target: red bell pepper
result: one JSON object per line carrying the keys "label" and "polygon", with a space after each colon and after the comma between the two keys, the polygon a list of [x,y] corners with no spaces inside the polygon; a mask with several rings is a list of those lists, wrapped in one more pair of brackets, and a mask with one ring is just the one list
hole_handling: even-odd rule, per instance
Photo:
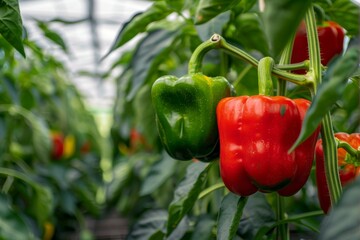
{"label": "red bell pepper", "polygon": [[[319,139],[316,144],[316,176],[318,192],[318,197],[320,206],[325,213],[329,211],[331,204],[328,186],[326,181],[325,168],[324,156],[323,151],[322,141],[323,140]],[[351,157],[344,149],[340,148],[338,150],[338,159],[339,173],[340,179],[342,186],[344,186],[355,179],[356,177],[360,175],[360,167],[355,164],[351,163]],[[346,142],[356,149],[360,148],[360,133],[355,133],[349,134],[341,132],[333,134],[339,140]]]}
{"label": "red bell pepper", "polygon": [[[320,48],[321,62],[322,65],[326,66],[332,58],[333,59],[336,55],[341,54],[343,50],[344,40],[344,36],[345,36],[343,28],[335,22],[329,21],[325,21],[323,25],[317,27]],[[296,33],[293,46],[292,54],[291,63],[297,63],[309,59],[308,46],[305,23],[303,21],[299,27]],[[292,72],[300,74],[304,74],[306,70],[296,70]]]}
{"label": "red bell pepper", "polygon": [[217,115],[220,143],[220,172],[224,183],[230,191],[241,196],[248,196],[259,190],[264,192],[277,191],[281,195],[288,196],[297,192],[305,183],[310,173],[318,130],[305,142],[290,154],[288,151],[299,135],[303,118],[310,103],[305,98],[294,101],[288,98],[280,96],[272,97],[258,95],[256,96],[244,96],[222,99],[217,106]]}

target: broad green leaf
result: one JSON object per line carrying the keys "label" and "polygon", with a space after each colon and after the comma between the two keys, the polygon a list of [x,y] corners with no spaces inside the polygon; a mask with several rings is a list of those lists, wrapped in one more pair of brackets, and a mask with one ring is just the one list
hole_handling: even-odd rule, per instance
{"label": "broad green leaf", "polygon": [[275,1],[266,1],[265,10],[263,16],[263,20],[266,34],[270,47],[272,53],[274,58],[278,57],[287,43],[295,32],[300,22],[304,17],[307,10],[310,6],[312,0],[293,1],[295,0],[277,0]]}
{"label": "broad green leaf", "polygon": [[153,164],[149,172],[145,178],[142,184],[140,191],[140,195],[143,196],[149,194],[153,192],[163,184],[168,178],[174,174],[175,168],[177,162],[168,155],[164,153],[162,158],[158,161]]}
{"label": "broad green leaf", "polygon": [[158,66],[168,57],[170,52],[174,50],[172,44],[174,40],[181,33],[180,30],[170,31],[163,30],[159,30],[150,33],[141,41],[137,47],[137,50],[134,54],[131,64],[133,71],[133,76],[132,87],[127,97],[127,100],[131,100],[144,83],[146,83],[149,78],[153,77],[153,72],[158,70]]}
{"label": "broad green leaf", "polygon": [[178,225],[181,220],[192,208],[196,201],[198,196],[202,190],[206,181],[208,172],[212,164],[208,164],[201,162],[195,162],[188,166],[185,178],[181,181],[175,190],[173,201],[170,204],[168,212],[169,212],[167,226],[167,236],[169,236]]}
{"label": "broad green leaf", "polygon": [[32,214],[37,220],[39,225],[42,226],[50,217],[53,213],[54,203],[53,196],[51,192],[47,187],[39,185],[35,185],[37,186],[34,186],[34,194],[31,200],[32,202],[29,208],[29,210]]}
{"label": "broad green leaf", "polygon": [[332,113],[332,121],[334,128],[336,132],[360,132],[356,129],[360,126],[360,82],[358,82],[353,79],[351,79],[346,86],[343,94],[343,98],[336,103],[341,107],[335,109]]}
{"label": "broad green leaf", "polygon": [[238,230],[238,234],[244,239],[254,239],[258,231],[264,227],[269,227],[275,223],[275,218],[274,213],[271,207],[267,201],[264,194],[260,193],[257,193],[251,196],[250,196],[245,207],[243,211]]}
{"label": "broad green leaf", "polygon": [[303,122],[302,127],[300,134],[298,138],[292,147],[291,151],[308,138],[315,130],[319,125],[322,119],[329,111],[335,102],[341,98],[346,87],[346,84],[348,80],[356,70],[358,66],[359,62],[359,56],[360,52],[358,48],[350,48],[345,54],[345,55],[336,62],[333,67],[330,67],[325,77],[323,82],[320,86],[306,115]]}
{"label": "broad green leaf", "polygon": [[146,31],[146,29],[150,23],[166,18],[171,12],[167,5],[164,1],[157,1],[149,8],[145,11],[137,14],[125,24],[120,31],[117,36],[115,42],[106,56],[116,49],[120,47],[129,41],[133,38],[138,34]]}
{"label": "broad green leaf", "polygon": [[26,223],[21,213],[15,211],[15,209],[11,207],[11,204],[7,196],[2,193],[0,195],[0,239],[26,239],[31,240],[36,239],[29,227]]}
{"label": "broad green leaf", "polygon": [[50,153],[51,143],[49,132],[46,124],[43,119],[38,117],[31,112],[19,106],[15,105],[0,105],[4,109],[10,113],[8,114],[18,115],[22,116],[30,125],[32,130],[32,141],[33,147],[37,156],[41,161],[46,162],[48,161]]}
{"label": "broad green leaf", "polygon": [[177,12],[181,12],[182,8],[183,10],[184,4],[184,0],[165,0],[166,3],[169,8]]}
{"label": "broad green leaf", "polygon": [[29,110],[36,106],[36,100],[34,96],[34,92],[36,92],[36,89],[32,88],[22,88],[19,90],[20,100],[21,106],[28,110]]}
{"label": "broad green leaf", "polygon": [[151,98],[151,87],[148,83],[140,88],[135,97],[134,100],[133,106],[135,118],[135,127],[140,130],[146,140],[146,145],[150,145],[145,147],[155,147],[158,142],[158,133],[157,128],[153,128],[156,124],[155,119],[155,114],[154,109],[152,105]]}
{"label": "broad green leaf", "polygon": [[265,35],[261,21],[259,15],[255,13],[244,13],[239,15],[236,19],[234,23],[235,27],[235,31],[234,36],[245,49],[253,50],[257,50],[261,52],[265,56],[269,55],[269,47]]}
{"label": "broad green leaf", "polygon": [[230,18],[230,12],[228,11],[223,13],[222,13],[217,16],[213,18],[209,21],[203,24],[195,26],[199,36],[203,42],[207,40],[215,33],[221,34],[224,26],[229,20]]}
{"label": "broad green leaf", "polygon": [[360,10],[358,5],[354,2],[349,0],[334,0],[333,3],[326,8],[324,9],[326,14],[328,14],[331,20],[336,22],[340,24],[343,28],[345,28],[347,32],[346,33],[347,35],[354,36],[358,35],[359,31],[359,14]]}
{"label": "broad green leaf", "polygon": [[44,35],[44,36],[57,45],[66,53],[68,53],[68,49],[66,44],[60,34],[55,31],[50,29],[49,27],[45,22],[41,21],[38,20],[37,23],[38,26],[42,31]]}
{"label": "broad green leaf", "polygon": [[0,34],[24,57],[26,56],[24,48],[22,41],[22,36],[23,28],[21,16],[19,7],[18,0],[4,0],[0,2]]}
{"label": "broad green leaf", "polygon": [[50,155],[51,143],[48,128],[45,123],[43,119],[33,116],[32,118],[31,116],[32,122],[31,122],[33,129],[32,137],[33,143],[32,141],[33,145],[36,154],[41,161],[46,162],[48,161]]}
{"label": "broad green leaf", "polygon": [[324,219],[321,225],[319,237],[318,239],[321,240],[336,239],[347,240],[360,239],[360,227],[359,229],[360,216],[359,211],[360,213],[360,176],[355,181],[345,187],[342,195],[339,201],[330,212],[328,216]]}
{"label": "broad green leaf", "polygon": [[201,24],[206,22],[218,15],[224,12],[229,10],[237,4],[239,2],[236,0],[225,0],[221,1],[217,0],[200,0],[200,1],[197,7],[195,18],[195,24]]}
{"label": "broad green leaf", "polygon": [[214,229],[216,223],[211,215],[202,215],[198,217],[197,216],[196,221],[197,221],[195,225],[194,230],[191,236],[191,240],[199,240],[199,239],[203,240],[207,240],[214,239],[213,232],[213,227]]}
{"label": "broad green leaf", "polygon": [[95,193],[89,189],[89,184],[85,184],[81,182],[77,182],[77,184],[73,186],[72,187],[72,191],[75,193],[76,197],[81,204],[85,207],[90,214],[97,216],[99,215],[101,211],[101,207],[97,201],[96,202]]}
{"label": "broad green leaf", "polygon": [[243,210],[246,204],[248,198],[244,197],[240,197],[230,192],[222,200],[218,218],[217,231],[217,239],[222,240],[233,240],[237,230],[243,213]]}
{"label": "broad green leaf", "polygon": [[137,220],[127,238],[129,240],[145,240],[152,239],[156,240],[160,239],[164,236],[163,232],[164,230],[167,217],[167,212],[164,210],[150,210],[146,212]]}

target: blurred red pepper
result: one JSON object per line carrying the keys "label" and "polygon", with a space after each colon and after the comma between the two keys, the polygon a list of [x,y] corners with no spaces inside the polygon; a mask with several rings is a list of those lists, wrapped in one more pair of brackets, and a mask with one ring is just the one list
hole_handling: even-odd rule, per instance
{"label": "blurred red pepper", "polygon": [[[326,66],[332,58],[333,59],[336,55],[341,54],[343,50],[344,40],[345,33],[343,29],[340,25],[335,22],[331,21],[325,21],[322,25],[317,27],[320,48],[321,62],[322,65]],[[309,59],[308,46],[306,31],[305,23],[303,21],[297,30],[294,42],[292,53],[291,63],[298,63],[303,61]],[[305,70],[295,70],[294,73],[305,74]]]}
{"label": "blurred red pepper", "polygon": [[64,137],[61,133],[53,131],[51,133],[52,145],[51,158],[54,159],[58,160],[61,159],[64,153]]}
{"label": "blurred red pepper", "polygon": [[[326,181],[325,168],[324,156],[323,151],[322,140],[318,139],[316,146],[316,176],[318,192],[318,195],[320,206],[325,213],[328,212],[331,205],[328,186]],[[338,159],[339,173],[342,186],[344,186],[353,180],[360,175],[360,166],[355,164],[351,163],[351,156],[344,149],[340,148],[338,150]],[[360,133],[355,133],[349,134],[340,132],[333,135],[338,139],[346,142],[356,149],[360,148]]]}

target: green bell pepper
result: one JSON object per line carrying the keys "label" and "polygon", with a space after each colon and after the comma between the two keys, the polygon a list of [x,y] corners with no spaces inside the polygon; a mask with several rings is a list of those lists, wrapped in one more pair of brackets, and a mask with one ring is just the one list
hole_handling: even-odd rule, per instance
{"label": "green bell pepper", "polygon": [[216,114],[216,108],[217,104],[222,98],[231,96],[233,91],[232,85],[223,77],[217,77],[211,78],[199,73],[195,73],[186,75],[180,78],[173,76],[164,76],[156,80],[153,85],[151,93],[152,100],[156,115],[156,121],[160,139],[165,149],[172,158],[180,160],[189,160],[195,158],[201,161],[210,161],[219,156],[219,144]]}

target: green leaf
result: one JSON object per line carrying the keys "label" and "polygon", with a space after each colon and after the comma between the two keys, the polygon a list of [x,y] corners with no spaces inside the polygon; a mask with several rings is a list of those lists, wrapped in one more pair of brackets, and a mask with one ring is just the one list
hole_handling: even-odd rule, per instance
{"label": "green leaf", "polygon": [[153,77],[152,73],[158,70],[158,66],[169,56],[169,52],[174,50],[172,44],[174,40],[179,34],[181,30],[170,31],[162,30],[158,30],[148,34],[139,44],[137,47],[137,51],[135,52],[131,63],[131,67],[133,68],[133,75],[132,88],[129,93],[127,97],[128,101],[132,99],[140,88],[149,78]]}
{"label": "green leaf", "polygon": [[174,198],[169,207],[169,212],[167,226],[167,236],[169,236],[178,225],[181,220],[192,208],[196,201],[198,196],[202,190],[206,181],[208,172],[212,164],[208,164],[201,162],[195,162],[188,166],[185,178],[181,181],[175,190]]}
{"label": "green leaf", "polygon": [[172,9],[177,12],[181,12],[182,8],[183,10],[184,4],[184,0],[165,0],[166,3],[169,8]]}
{"label": "green leaf", "polygon": [[201,24],[206,22],[218,15],[224,12],[229,10],[237,4],[239,2],[236,0],[225,0],[221,1],[217,0],[200,0],[199,5],[197,6],[195,18],[195,24]]}
{"label": "green leaf", "polygon": [[34,195],[32,196],[30,208],[29,210],[32,214],[37,220],[39,225],[42,226],[50,217],[53,213],[54,203],[53,196],[51,192],[47,187],[39,185],[35,185],[37,186],[34,186]]}
{"label": "green leaf", "polygon": [[222,13],[203,24],[195,26],[199,36],[203,42],[209,39],[214,33],[218,33],[221,34],[224,26],[229,20],[230,18],[230,12],[226,12]]}
{"label": "green leaf", "polygon": [[163,19],[168,16],[171,12],[167,5],[164,1],[157,1],[148,9],[144,12],[134,15],[133,18],[128,21],[122,28],[118,34],[114,43],[109,52],[105,57],[115,50],[123,45],[129,41],[133,38],[138,34],[146,31],[147,26],[151,23]]}
{"label": "green leaf", "polygon": [[34,92],[36,92],[35,88],[21,88],[19,91],[20,99],[21,107],[22,105],[25,109],[29,110],[36,106],[36,100],[34,96]]}
{"label": "green leaf", "polygon": [[253,50],[257,50],[261,52],[265,56],[269,55],[269,47],[265,35],[261,21],[259,15],[255,13],[244,13],[239,15],[236,19],[235,23],[235,39],[237,39],[241,45],[243,45],[245,49]]}
{"label": "green leaf", "polygon": [[275,223],[275,218],[274,213],[271,207],[267,201],[264,194],[260,193],[257,193],[249,197],[248,201],[243,211],[242,217],[239,226],[238,230],[238,234],[244,239],[254,239],[258,231],[265,227],[269,227]]}
{"label": "green leaf", "polygon": [[169,177],[173,175],[177,161],[175,161],[167,154],[163,154],[163,158],[153,164],[149,172],[145,178],[142,184],[140,191],[140,195],[143,196],[149,194],[150,194],[160,187]]}
{"label": "green leaf", "polygon": [[163,210],[150,210],[146,212],[137,220],[137,221],[134,225],[130,233],[127,238],[129,240],[140,240],[157,239],[161,239],[164,235],[163,230],[164,230],[167,217],[167,212]]}
{"label": "green leaf", "polygon": [[22,41],[22,32],[23,28],[21,16],[19,7],[18,0],[4,0],[0,2],[0,33],[18,52],[24,57],[26,56],[24,48]]}
{"label": "green leaf", "polygon": [[19,115],[29,122],[32,129],[32,141],[33,147],[38,158],[44,162],[48,161],[50,153],[51,143],[50,137],[47,125],[44,121],[44,119],[40,118],[24,108],[16,105],[0,105],[2,107],[7,110],[10,114]]}
{"label": "green leaf", "polygon": [[268,40],[273,57],[276,58],[279,56],[283,49],[291,38],[291,37],[295,32],[301,21],[304,17],[307,10],[310,6],[312,0],[293,1],[295,0],[277,0],[275,1],[266,1],[266,5],[265,10],[263,16],[263,20],[265,28],[265,32]]}
{"label": "green leaf", "polygon": [[50,155],[51,143],[48,128],[45,123],[44,120],[34,116],[34,118],[31,118],[32,120],[31,124],[33,128],[32,141],[33,146],[36,154],[41,161],[46,162],[48,161]]}
{"label": "green leaf", "polygon": [[207,214],[208,215],[202,215],[196,218],[197,221],[195,226],[193,234],[191,236],[191,240],[199,240],[199,239],[203,240],[207,240],[214,239],[214,237],[212,231],[215,225],[215,222],[212,216]]}
{"label": "green leaf", "polygon": [[323,82],[320,86],[306,115],[303,122],[301,131],[299,137],[291,148],[290,151],[294,150],[297,146],[307,139],[315,130],[319,125],[322,119],[328,112],[336,101],[340,99],[343,95],[348,80],[356,70],[358,66],[359,62],[359,56],[360,52],[358,48],[350,48],[343,57],[338,60],[333,66],[329,68]]}
{"label": "green leaf", "polygon": [[44,36],[57,45],[66,53],[68,53],[68,49],[65,42],[61,36],[60,34],[55,31],[50,29],[49,27],[45,22],[37,20],[37,24],[39,28],[43,31]]}
{"label": "green leaf", "polygon": [[217,239],[222,240],[230,240],[234,239],[234,237],[238,228],[240,220],[242,216],[244,208],[248,198],[244,197],[240,197],[230,192],[222,200],[218,218]]}
{"label": "green leaf", "polygon": [[[147,144],[151,146],[156,146],[158,139],[158,133],[157,128],[153,128],[156,124],[155,117],[155,112],[151,100],[151,87],[148,83],[140,88],[136,95],[134,99],[133,107],[135,114],[135,128],[139,130],[143,134]],[[170,161],[173,162],[175,161]]]}
{"label": "green leaf", "polygon": [[360,213],[360,176],[355,181],[346,186],[340,199],[338,202],[330,212],[328,216],[324,219],[321,225],[319,237],[318,239],[321,240],[336,239],[347,240],[360,239],[360,230],[359,226],[360,218],[359,211]]}
{"label": "green leaf", "polygon": [[327,15],[328,14],[330,18],[330,19],[338,23],[344,28],[345,28],[347,32],[346,34],[350,36],[357,36],[359,32],[359,5],[352,1],[346,0],[333,0],[333,4],[329,5],[329,7],[324,9]]}
{"label": "green leaf", "polygon": [[28,226],[27,226],[25,221],[21,214],[15,211],[11,206],[11,204],[7,196],[2,193],[0,195],[0,217],[1,215],[0,222],[0,239],[30,239],[28,240],[36,239]]}

